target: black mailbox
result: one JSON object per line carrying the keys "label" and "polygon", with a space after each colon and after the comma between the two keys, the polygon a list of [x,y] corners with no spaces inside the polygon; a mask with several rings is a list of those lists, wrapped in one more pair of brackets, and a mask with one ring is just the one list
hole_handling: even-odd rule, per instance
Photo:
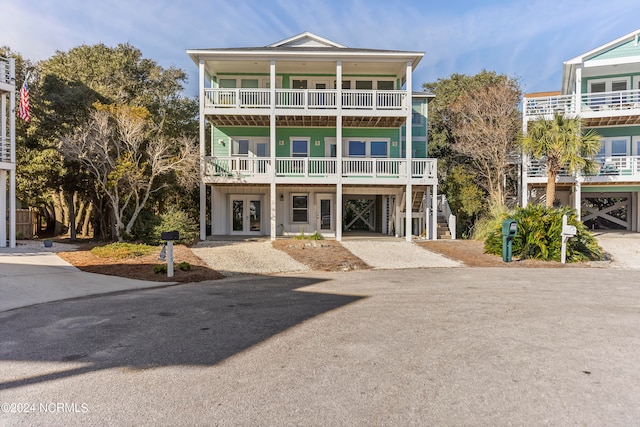
{"label": "black mailbox", "polygon": [[170,241],[176,241],[180,239],[179,235],[179,231],[175,230],[171,231],[161,233],[161,240]]}

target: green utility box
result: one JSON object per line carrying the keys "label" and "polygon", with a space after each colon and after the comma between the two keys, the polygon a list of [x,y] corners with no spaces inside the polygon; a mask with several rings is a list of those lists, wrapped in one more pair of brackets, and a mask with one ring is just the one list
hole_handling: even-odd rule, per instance
{"label": "green utility box", "polygon": [[517,222],[512,219],[507,219],[502,222],[502,233],[503,243],[502,248],[503,262],[512,262],[512,242],[517,233]]}

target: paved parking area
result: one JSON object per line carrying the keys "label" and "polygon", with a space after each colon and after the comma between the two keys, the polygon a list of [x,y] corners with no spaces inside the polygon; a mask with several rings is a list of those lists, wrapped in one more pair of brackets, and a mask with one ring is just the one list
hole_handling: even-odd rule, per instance
{"label": "paved parking area", "polygon": [[310,273],[276,277],[237,277],[220,281],[52,303],[0,313],[0,394],[3,402],[28,404],[27,413],[0,411],[0,425],[528,425],[635,425],[640,419],[640,327],[640,279],[622,269],[530,269],[454,268],[450,269],[375,270],[344,273]]}

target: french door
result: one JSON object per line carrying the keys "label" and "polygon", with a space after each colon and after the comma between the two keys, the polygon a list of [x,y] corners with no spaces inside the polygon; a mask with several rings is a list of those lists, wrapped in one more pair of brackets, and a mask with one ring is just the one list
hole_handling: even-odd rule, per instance
{"label": "french door", "polygon": [[320,232],[320,233],[335,232],[335,196],[331,194],[316,194],[316,230]]}
{"label": "french door", "polygon": [[260,196],[231,195],[230,204],[230,211],[231,227],[230,234],[238,234],[249,235],[253,234],[258,235],[262,235],[262,205]]}

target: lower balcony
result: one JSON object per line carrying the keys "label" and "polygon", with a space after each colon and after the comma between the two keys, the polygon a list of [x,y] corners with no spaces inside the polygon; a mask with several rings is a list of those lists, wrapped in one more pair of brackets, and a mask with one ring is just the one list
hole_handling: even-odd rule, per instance
{"label": "lower balcony", "polygon": [[11,148],[10,141],[8,138],[0,137],[0,164],[9,165],[11,162]]}
{"label": "lower balcony", "polygon": [[336,158],[276,158],[274,168],[270,158],[251,157],[204,157],[203,178],[205,182],[214,183],[270,183],[273,175],[277,183],[299,183],[303,184],[316,183],[332,183],[391,184],[402,185],[408,183],[410,178],[412,184],[419,184],[430,185],[436,183],[437,175],[437,164],[435,159],[413,159],[409,169],[407,159],[377,158],[343,158],[341,163],[342,169],[339,175],[338,170],[338,162]]}

